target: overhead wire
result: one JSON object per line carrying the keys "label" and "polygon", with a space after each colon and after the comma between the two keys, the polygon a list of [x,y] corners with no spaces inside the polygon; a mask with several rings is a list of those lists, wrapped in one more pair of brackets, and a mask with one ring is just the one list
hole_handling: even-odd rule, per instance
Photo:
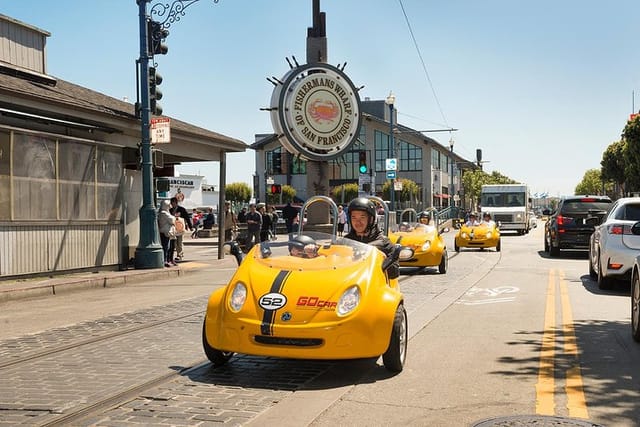
{"label": "overhead wire", "polygon": [[435,100],[437,106],[444,122],[447,127],[450,127],[446,118],[439,100],[422,55],[416,39],[407,14],[403,5],[402,0],[398,0],[401,8],[409,31],[418,55],[422,65],[422,67],[428,82]]}

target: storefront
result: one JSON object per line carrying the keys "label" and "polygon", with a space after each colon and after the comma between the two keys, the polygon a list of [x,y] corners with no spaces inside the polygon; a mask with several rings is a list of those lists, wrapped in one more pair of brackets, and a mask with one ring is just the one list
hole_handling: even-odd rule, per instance
{"label": "storefront", "polygon": [[[92,268],[127,267],[138,243],[140,226],[138,211],[142,203],[142,178],[138,148],[141,137],[140,121],[132,104],[47,75],[45,48],[47,32],[1,15],[2,28],[10,28],[6,33],[0,33],[0,42],[14,47],[15,52],[0,49],[0,278]],[[220,161],[220,183],[225,182],[225,157],[227,152],[242,152],[248,147],[244,142],[171,118],[171,142],[160,147],[162,162],[154,170],[154,176],[174,177],[174,166],[183,162],[206,161]]]}

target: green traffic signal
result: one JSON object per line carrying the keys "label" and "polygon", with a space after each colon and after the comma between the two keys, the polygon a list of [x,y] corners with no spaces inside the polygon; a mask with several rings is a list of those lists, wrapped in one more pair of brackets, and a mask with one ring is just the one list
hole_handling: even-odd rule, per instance
{"label": "green traffic signal", "polygon": [[368,171],[367,160],[366,151],[359,151],[359,173],[362,174],[366,174]]}

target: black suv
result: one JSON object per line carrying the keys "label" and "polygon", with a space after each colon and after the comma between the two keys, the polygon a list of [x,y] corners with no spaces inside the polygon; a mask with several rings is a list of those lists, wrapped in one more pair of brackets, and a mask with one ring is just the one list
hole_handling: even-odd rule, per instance
{"label": "black suv", "polygon": [[572,196],[561,199],[555,211],[551,214],[547,209],[542,214],[550,216],[545,224],[544,245],[544,250],[552,256],[558,256],[561,249],[589,249],[590,237],[596,225],[600,224],[612,205],[612,200],[606,196]]}

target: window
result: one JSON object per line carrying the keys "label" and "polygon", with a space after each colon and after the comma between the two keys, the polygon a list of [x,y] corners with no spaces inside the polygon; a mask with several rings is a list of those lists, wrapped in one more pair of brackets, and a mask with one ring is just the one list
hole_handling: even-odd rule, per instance
{"label": "window", "polygon": [[292,175],[305,175],[307,172],[307,162],[299,157],[300,156],[291,156],[291,166],[290,171]]}
{"label": "window", "polygon": [[399,171],[422,171],[422,148],[404,141],[399,141],[399,148],[398,152],[399,156]]}
{"label": "window", "polygon": [[[0,132],[0,220],[121,220],[122,203],[121,182],[123,175],[122,150],[97,144],[30,134],[13,133],[13,147],[10,143],[10,134]],[[11,180],[9,164],[13,161],[13,179]]]}
{"label": "window", "polygon": [[55,141],[41,136],[15,133],[14,137],[13,154],[13,180],[14,214],[21,219],[25,220],[36,219],[57,219],[57,203],[56,166],[57,158]]}
{"label": "window", "polygon": [[380,131],[376,130],[374,133],[375,164],[375,172],[386,172],[386,159],[390,157],[389,148],[390,144],[389,135]]}

